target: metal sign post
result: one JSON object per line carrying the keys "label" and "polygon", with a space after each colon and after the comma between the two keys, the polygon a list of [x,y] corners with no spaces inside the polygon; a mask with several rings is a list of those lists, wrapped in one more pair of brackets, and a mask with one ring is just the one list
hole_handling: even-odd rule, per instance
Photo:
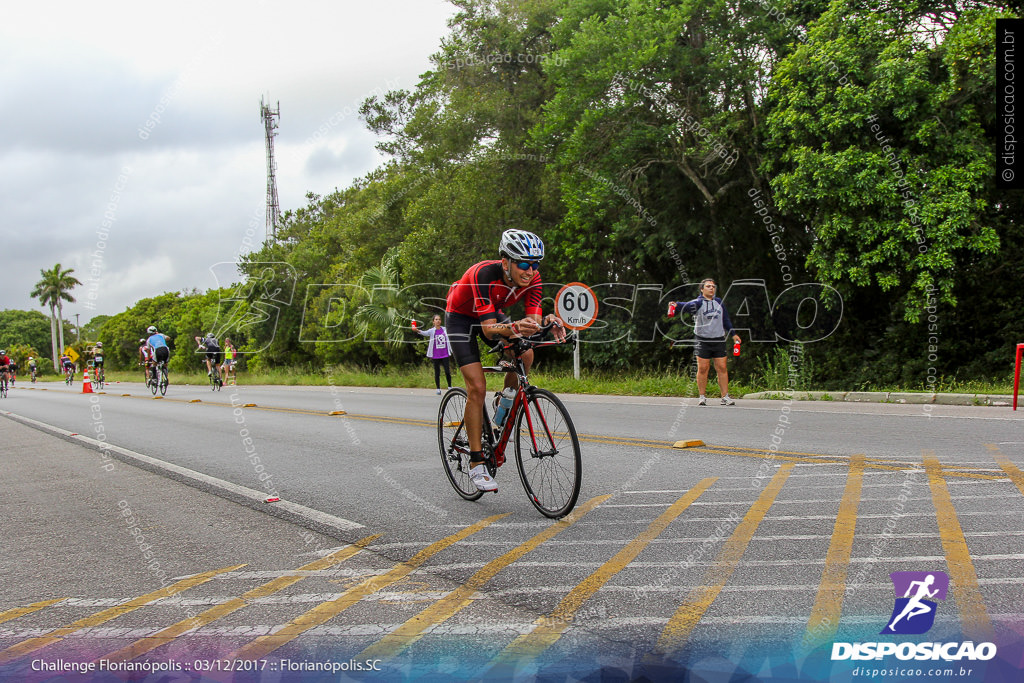
{"label": "metal sign post", "polygon": [[581,331],[589,327],[596,321],[599,305],[593,290],[583,283],[575,282],[563,286],[555,296],[555,312],[567,328],[578,331],[573,355],[574,377],[577,381],[580,377],[580,338]]}

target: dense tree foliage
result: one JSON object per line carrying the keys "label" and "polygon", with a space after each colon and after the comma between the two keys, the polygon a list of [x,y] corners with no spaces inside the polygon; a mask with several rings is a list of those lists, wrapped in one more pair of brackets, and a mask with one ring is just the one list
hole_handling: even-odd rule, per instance
{"label": "dense tree foliage", "polygon": [[693,336],[686,322],[664,318],[665,302],[694,296],[700,278],[715,277],[747,345],[736,369],[750,373],[787,341],[808,342],[802,355],[820,386],[849,387],[869,383],[919,384],[929,377],[1007,376],[1013,342],[1024,340],[1024,252],[1022,194],[994,188],[994,20],[1011,15],[1008,4],[977,0],[454,0],[450,30],[417,87],[367,99],[360,112],[389,161],[353,184],[286,213],[277,240],[242,260],[243,285],[205,294],[166,294],[104,321],[101,334],[126,346],[109,355],[128,363],[138,333],[153,321],[180,339],[216,323],[237,338],[254,367],[405,363],[419,358],[407,322],[443,310],[446,288],[474,262],[495,257],[499,234],[511,226],[541,233],[549,251],[542,270],[551,297],[558,283],[582,281],[596,287],[602,306],[599,323],[585,333],[583,362],[594,367],[689,365],[691,354],[669,342]]}
{"label": "dense tree foliage", "polygon": [[[5,310],[0,312],[0,349],[11,351],[16,345],[32,348],[45,360],[52,361],[47,355],[50,351],[50,318],[38,311]],[[69,336],[72,330],[65,321],[65,331]]]}
{"label": "dense tree foliage", "polygon": [[[514,226],[541,232],[550,253],[542,271],[548,282],[584,281],[597,287],[604,306],[601,322],[586,334],[585,363],[613,367],[686,363],[690,357],[667,342],[691,336],[684,322],[664,320],[664,302],[693,296],[702,276],[716,277],[735,317],[752,341],[829,341],[805,346],[821,382],[846,386],[868,382],[919,383],[929,375],[1006,375],[1010,342],[1024,335],[1020,318],[1021,212],[1019,193],[998,193],[994,187],[993,22],[1009,12],[1000,3],[963,0],[868,0],[727,2],[722,0],[458,0],[446,39],[416,88],[368,99],[360,111],[391,161],[351,186],[288,214],[283,240],[249,256],[243,269],[251,278],[268,263],[287,264],[287,283],[296,285],[295,303],[283,308],[265,362],[404,362],[410,354],[363,343],[369,310],[379,338],[397,340],[407,316],[430,314],[442,306],[445,288],[475,261],[494,257],[499,232]],[[385,263],[395,267],[387,300],[359,285],[383,276]],[[751,344],[738,369],[751,370],[776,344]],[[800,304],[809,291],[819,306]]]}

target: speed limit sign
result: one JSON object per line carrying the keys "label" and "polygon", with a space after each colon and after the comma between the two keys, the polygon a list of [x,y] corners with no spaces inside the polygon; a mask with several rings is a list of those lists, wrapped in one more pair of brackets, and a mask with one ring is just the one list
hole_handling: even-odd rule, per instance
{"label": "speed limit sign", "polygon": [[592,290],[583,283],[575,282],[565,285],[560,289],[555,298],[555,312],[568,328],[575,330],[582,330],[591,326],[596,321],[598,310],[598,301]]}

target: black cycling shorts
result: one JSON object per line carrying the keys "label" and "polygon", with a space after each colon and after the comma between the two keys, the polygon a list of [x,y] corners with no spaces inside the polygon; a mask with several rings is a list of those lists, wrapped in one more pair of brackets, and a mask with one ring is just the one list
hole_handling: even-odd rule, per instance
{"label": "black cycling shorts", "polygon": [[[483,340],[486,345],[492,346],[503,340],[499,338],[491,340],[484,335],[480,321],[476,318],[453,312],[446,312],[445,328],[449,339],[449,343],[457,365],[461,367],[474,363],[481,363],[481,358],[479,348],[476,341],[477,337]],[[509,323],[511,318],[499,311],[496,315],[496,323]]]}
{"label": "black cycling shorts", "polygon": [[208,350],[206,352],[206,358],[210,360],[213,364],[220,364],[223,358],[223,352],[219,350],[214,351]]}
{"label": "black cycling shorts", "polygon": [[726,341],[719,339],[711,339],[696,337],[697,343],[696,352],[697,358],[708,359],[727,358],[726,347]]}
{"label": "black cycling shorts", "polygon": [[164,362],[168,361],[169,357],[169,347],[159,347],[154,349],[154,353],[155,361],[159,362],[163,361]]}

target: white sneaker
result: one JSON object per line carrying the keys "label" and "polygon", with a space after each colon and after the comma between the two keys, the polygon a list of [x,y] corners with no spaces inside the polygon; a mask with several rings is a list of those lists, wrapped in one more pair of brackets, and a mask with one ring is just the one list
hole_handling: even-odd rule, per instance
{"label": "white sneaker", "polygon": [[436,391],[436,394],[439,395],[443,392],[441,390],[439,387]]}
{"label": "white sneaker", "polygon": [[487,472],[484,464],[480,464],[469,470],[470,478],[479,491],[497,491],[497,483]]}
{"label": "white sneaker", "polygon": [[707,404],[706,397],[704,396],[699,396],[698,406],[706,406]]}
{"label": "white sneaker", "polygon": [[721,405],[726,406],[730,406],[735,405],[735,401],[727,395],[721,398]]}

